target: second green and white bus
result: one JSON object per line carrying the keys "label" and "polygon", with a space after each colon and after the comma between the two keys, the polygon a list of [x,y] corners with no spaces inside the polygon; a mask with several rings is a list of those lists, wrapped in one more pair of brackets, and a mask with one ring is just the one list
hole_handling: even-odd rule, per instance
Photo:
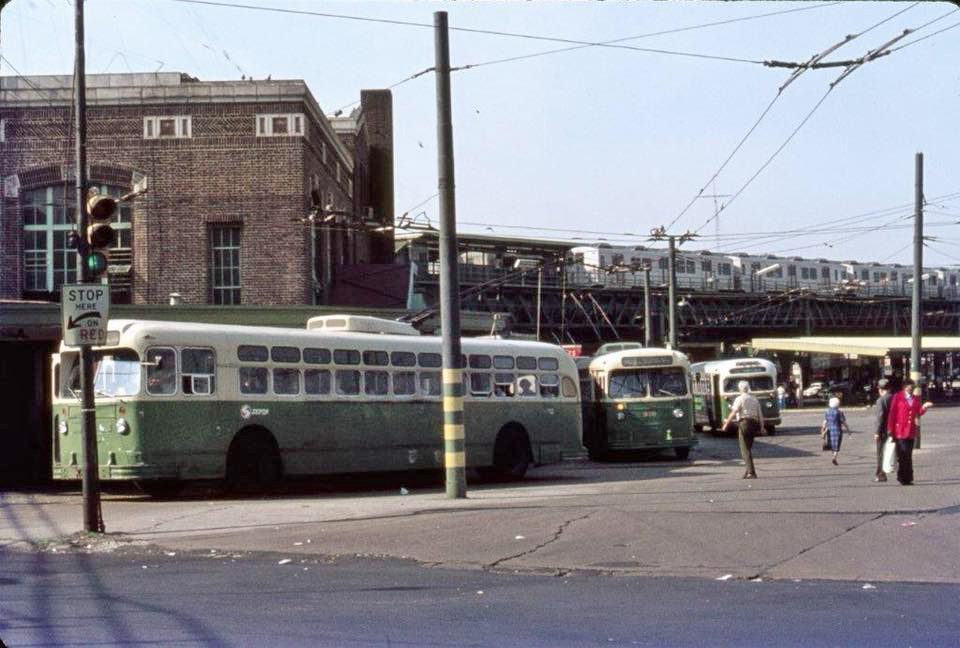
{"label": "second green and white bus", "polygon": [[[285,476],[441,468],[444,459],[441,421],[441,338],[420,335],[410,324],[359,316],[311,317],[305,329],[126,320],[110,321],[106,346],[94,348],[99,475],[102,481],[136,481],[148,492],[163,492],[185,480],[224,479],[241,490],[262,490]],[[560,347],[544,343],[488,338],[463,338],[467,466],[488,469],[506,477],[521,478],[529,465],[558,462],[564,453],[582,453],[579,395],[575,363]],[[78,349],[62,346],[53,359],[53,479],[79,480],[83,468]]]}
{"label": "second green and white bus", "polygon": [[693,411],[688,359],[683,353],[660,348],[633,348],[595,356],[589,363],[585,374],[581,371],[581,383],[584,417],[584,443],[592,459],[603,460],[618,452],[654,449],[672,449],[678,458],[686,459],[697,440],[694,434]]}
{"label": "second green and white bus", "polygon": [[761,358],[748,358],[746,359],[731,359],[696,363],[691,366],[693,378],[694,398],[697,428],[708,429],[719,432],[729,432],[729,430],[720,430],[722,423],[729,414],[730,407],[738,394],[738,383],[742,380],[749,382],[751,393],[760,400],[767,433],[772,435],[781,421],[776,395],[777,373],[776,366],[771,361]]}

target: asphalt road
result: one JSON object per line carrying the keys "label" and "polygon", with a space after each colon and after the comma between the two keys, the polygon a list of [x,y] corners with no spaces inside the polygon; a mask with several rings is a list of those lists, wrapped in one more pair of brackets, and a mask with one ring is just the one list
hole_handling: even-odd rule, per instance
{"label": "asphalt road", "polygon": [[0,553],[0,636],[7,646],[309,646],[714,646],[953,646],[960,644],[960,586],[816,581],[752,581],[608,576],[574,572],[561,577],[422,567],[405,561],[340,558],[333,561],[278,554],[222,553],[181,553],[142,549],[109,554]]}

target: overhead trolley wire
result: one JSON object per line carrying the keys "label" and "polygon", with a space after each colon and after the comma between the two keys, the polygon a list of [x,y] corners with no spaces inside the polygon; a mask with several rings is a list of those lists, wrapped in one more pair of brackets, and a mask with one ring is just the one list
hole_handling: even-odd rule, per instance
{"label": "overhead trolley wire", "polygon": [[[763,61],[752,59],[652,48],[646,48],[616,43],[595,42],[517,32],[450,26],[451,31],[560,43],[583,46],[600,47],[659,54],[762,65]],[[306,10],[302,10],[211,0],[167,0],[173,2],[278,13],[296,15],[305,15],[318,17],[434,29],[434,25],[430,23],[379,18]]]}

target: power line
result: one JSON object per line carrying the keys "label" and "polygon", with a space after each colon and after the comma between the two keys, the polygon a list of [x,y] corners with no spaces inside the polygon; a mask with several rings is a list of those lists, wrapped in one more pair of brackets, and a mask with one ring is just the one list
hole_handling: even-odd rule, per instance
{"label": "power line", "polygon": [[798,12],[824,8],[840,4],[839,2],[831,2],[822,4],[772,12],[750,16],[746,16],[707,23],[663,30],[604,41],[596,45],[592,44],[586,44],[541,51],[458,66],[450,70],[464,70],[503,63],[523,60],[603,45],[609,45],[628,41],[713,27]]}
{"label": "power line", "polygon": [[[762,65],[762,61],[735,57],[642,47],[613,43],[594,42],[524,33],[464,27],[448,27],[452,31],[560,43],[575,45],[619,49],[648,53]],[[416,27],[434,29],[434,24],[392,19],[386,19],[334,13],[292,9],[207,0],[167,0],[173,2],[288,14],[386,24],[399,26]]]}

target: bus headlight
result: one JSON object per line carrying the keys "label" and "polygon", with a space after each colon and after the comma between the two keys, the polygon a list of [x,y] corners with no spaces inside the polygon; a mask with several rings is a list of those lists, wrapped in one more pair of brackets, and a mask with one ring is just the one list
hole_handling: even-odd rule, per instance
{"label": "bus headlight", "polygon": [[773,405],[771,401],[770,403],[769,401],[765,403],[765,407],[768,408],[772,408]]}
{"label": "bus headlight", "polygon": [[683,409],[679,408],[675,408],[673,411],[673,415],[677,418],[679,419],[684,417],[684,413]]}
{"label": "bus headlight", "polygon": [[130,429],[128,424],[125,419],[121,417],[122,418],[118,418],[115,424],[115,429],[118,434],[124,435],[129,433]]}
{"label": "bus headlight", "polygon": [[68,425],[66,420],[59,420],[57,424],[57,432],[61,435],[66,435],[68,432]]}
{"label": "bus headlight", "polygon": [[625,413],[622,411],[617,411],[616,416],[617,420],[621,421],[625,420]]}

